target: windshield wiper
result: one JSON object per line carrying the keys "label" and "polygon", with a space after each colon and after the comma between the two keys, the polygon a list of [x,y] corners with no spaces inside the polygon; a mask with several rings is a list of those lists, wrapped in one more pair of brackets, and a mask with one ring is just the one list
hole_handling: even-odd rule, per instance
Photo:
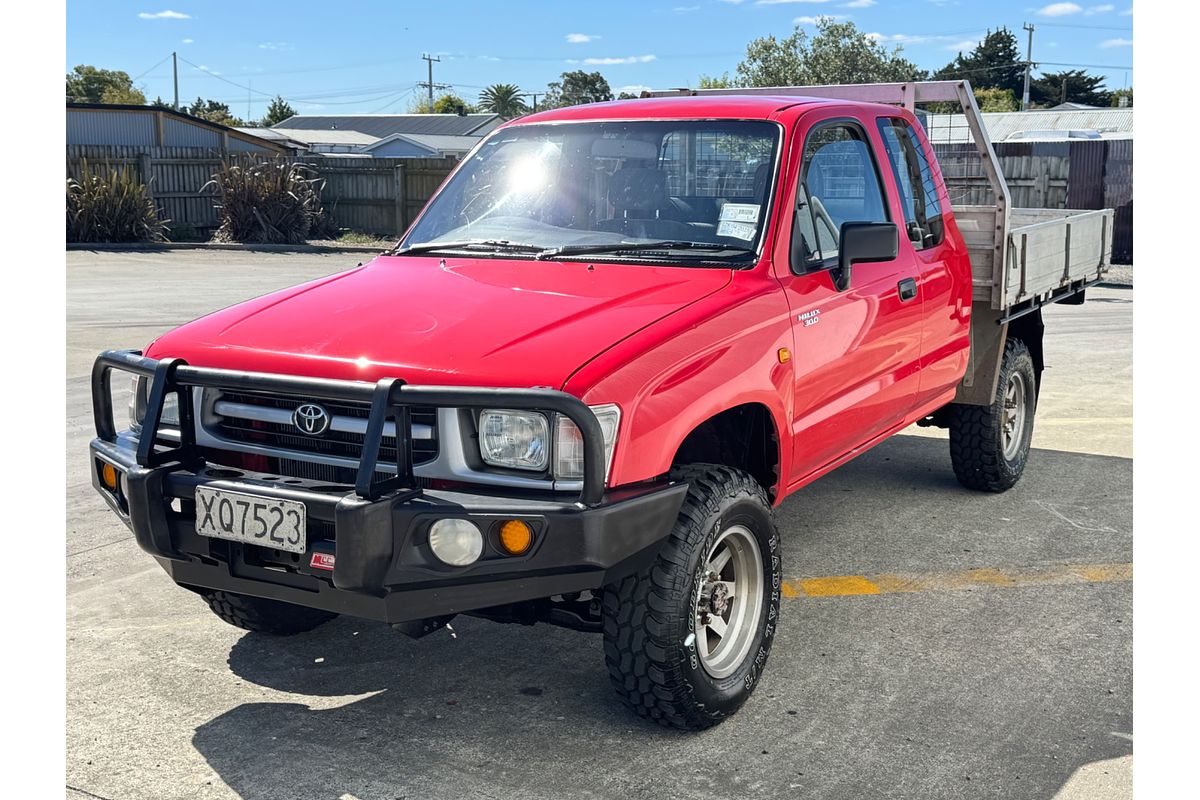
{"label": "windshield wiper", "polygon": [[428,242],[392,251],[394,255],[403,255],[430,252],[442,250],[456,250],[482,248],[515,252],[542,253],[546,248],[542,246],[504,240],[488,239],[476,239],[445,242]]}
{"label": "windshield wiper", "polygon": [[743,254],[753,254],[752,250],[720,244],[679,240],[662,240],[664,241],[621,243],[567,245],[555,248],[545,249],[536,256],[538,260],[564,256],[583,255],[605,253],[632,252],[649,250],[688,249],[704,249],[720,251],[732,250]]}

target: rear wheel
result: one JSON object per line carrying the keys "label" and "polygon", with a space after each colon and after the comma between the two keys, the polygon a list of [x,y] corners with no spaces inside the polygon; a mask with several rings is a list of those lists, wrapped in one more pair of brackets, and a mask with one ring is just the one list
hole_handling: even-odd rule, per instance
{"label": "rear wheel", "polygon": [[205,599],[213,613],[227,623],[246,630],[284,636],[297,634],[311,630],[336,617],[334,613],[273,600],[216,590],[201,589],[197,592]]}
{"label": "rear wheel", "polygon": [[982,491],[1001,492],[1012,487],[1021,477],[1029,455],[1037,397],[1036,378],[1032,357],[1023,341],[1011,338],[1006,342],[995,400],[990,406],[952,405],[949,421],[951,459],[957,479],[968,488]]}
{"label": "rear wheel", "polygon": [[717,465],[695,465],[678,470],[674,476],[691,484],[674,527],[651,566],[604,589],[603,614],[606,662],[616,691],[637,714],[685,730],[707,728],[735,712],[753,692],[761,675],[778,622],[781,576],[780,545],[766,493],[754,479],[740,471]]}

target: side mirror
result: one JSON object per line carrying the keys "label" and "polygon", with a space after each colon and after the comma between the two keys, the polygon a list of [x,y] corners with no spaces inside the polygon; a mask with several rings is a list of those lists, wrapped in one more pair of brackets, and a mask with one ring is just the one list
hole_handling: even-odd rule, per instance
{"label": "side mirror", "polygon": [[890,261],[896,258],[898,253],[898,229],[895,223],[861,222],[847,222],[842,224],[839,236],[839,265],[831,272],[835,288],[839,291],[844,291],[850,288],[852,265],[856,263],[866,263]]}

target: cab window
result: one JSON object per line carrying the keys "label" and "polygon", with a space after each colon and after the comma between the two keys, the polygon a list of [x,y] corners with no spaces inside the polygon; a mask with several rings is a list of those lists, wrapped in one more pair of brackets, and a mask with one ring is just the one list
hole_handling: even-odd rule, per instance
{"label": "cab window", "polygon": [[823,269],[836,263],[841,225],[846,222],[887,222],[888,218],[879,176],[864,132],[858,125],[848,122],[834,122],[821,126],[810,132],[805,143],[800,184],[797,188],[797,204],[793,235],[794,266],[800,271]]}
{"label": "cab window", "polygon": [[915,249],[923,249],[939,245],[944,240],[944,228],[941,207],[931,169],[919,141],[906,121],[898,118],[885,118],[877,121],[887,154],[887,158],[897,185],[904,211],[907,234]]}

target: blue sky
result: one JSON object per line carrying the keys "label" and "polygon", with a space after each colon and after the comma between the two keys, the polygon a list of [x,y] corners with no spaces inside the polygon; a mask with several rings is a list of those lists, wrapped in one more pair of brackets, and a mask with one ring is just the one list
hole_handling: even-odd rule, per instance
{"label": "blue sky", "polygon": [[67,5],[66,70],[80,63],[127,71],[149,97],[172,98],[170,51],[178,51],[181,102],[200,96],[226,101],[237,116],[259,117],[274,94],[285,96],[298,111],[313,113],[403,113],[427,74],[422,52],[440,56],[433,78],[471,101],[485,85],[505,81],[539,93],[565,69],[600,70],[615,91],[695,85],[698,75],[733,71],[751,39],[768,34],[787,35],[796,23],[811,29],[814,18],[823,14],[848,19],[889,45],[903,44],[905,55],[927,69],[945,65],[960,48],[969,49],[989,27],[1007,26],[1016,32],[1024,49],[1023,22],[1035,24],[1034,60],[1047,64],[1086,65],[1091,72],[1107,75],[1109,89],[1132,85],[1132,16],[1130,0],[1065,2],[999,3],[992,0],[615,0],[585,3],[567,2],[437,0],[433,2],[226,2],[222,0],[103,1]]}

